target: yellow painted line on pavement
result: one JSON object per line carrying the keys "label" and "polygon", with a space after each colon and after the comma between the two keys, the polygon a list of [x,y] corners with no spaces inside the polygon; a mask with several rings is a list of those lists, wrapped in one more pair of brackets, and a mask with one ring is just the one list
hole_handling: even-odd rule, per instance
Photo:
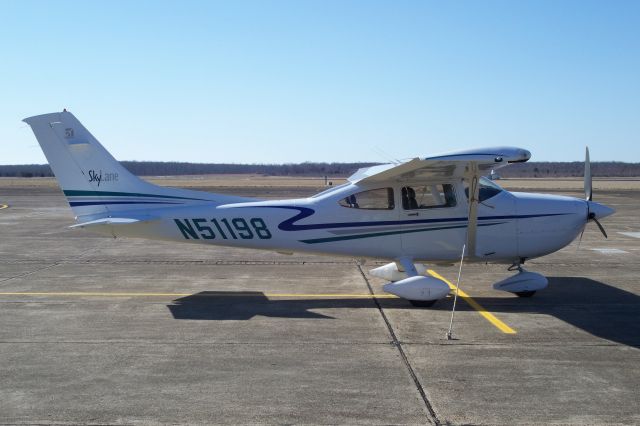
{"label": "yellow painted line on pavement", "polygon": [[168,297],[184,297],[194,295],[191,293],[128,293],[94,292],[1,292],[0,296],[47,296],[70,297]]}
{"label": "yellow painted line on pavement", "polygon": [[[329,293],[318,294],[300,293],[271,293],[232,291],[227,292],[221,291],[211,291],[213,292],[195,293],[159,293],[145,292],[0,292],[0,296],[15,296],[40,297],[44,296],[57,297],[150,297],[211,297],[256,297],[279,298],[331,298],[354,299],[393,299],[398,297],[390,294],[351,294]],[[516,334],[516,331],[510,327],[478,303],[469,295],[459,288],[458,295],[489,322],[505,334]],[[454,291],[456,286],[433,270],[428,270],[429,275],[442,280]]]}
{"label": "yellow painted line on pavement", "polygon": [[[465,292],[458,288],[458,296],[466,302],[489,322],[505,334],[516,334],[516,331],[500,320],[494,315],[488,311]],[[428,273],[434,277],[442,280],[449,285],[450,288],[455,291],[455,285],[454,285],[446,279],[436,272],[432,270],[428,270]]]}
{"label": "yellow painted line on pavement", "polygon": [[0,204],[0,210],[8,208],[10,206],[7,204]]}
{"label": "yellow painted line on pavement", "polygon": [[73,297],[185,297],[189,296],[202,297],[261,297],[284,298],[335,298],[370,299],[377,298],[381,299],[386,298],[397,298],[397,296],[384,294],[382,295],[360,294],[316,294],[284,293],[236,292],[218,292],[199,294],[201,293],[163,293],[105,292],[0,292],[0,296],[34,296]]}

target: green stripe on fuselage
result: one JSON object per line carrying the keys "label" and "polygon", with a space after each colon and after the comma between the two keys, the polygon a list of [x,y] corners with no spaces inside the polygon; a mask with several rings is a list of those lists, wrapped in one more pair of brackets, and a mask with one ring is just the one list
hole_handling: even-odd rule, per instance
{"label": "green stripe on fuselage", "polygon": [[177,199],[189,200],[206,201],[212,201],[210,200],[193,198],[174,196],[152,194],[134,193],[121,192],[103,191],[70,190],[64,190],[64,196],[75,196],[94,197],[107,196],[130,197],[147,197],[154,198]]}

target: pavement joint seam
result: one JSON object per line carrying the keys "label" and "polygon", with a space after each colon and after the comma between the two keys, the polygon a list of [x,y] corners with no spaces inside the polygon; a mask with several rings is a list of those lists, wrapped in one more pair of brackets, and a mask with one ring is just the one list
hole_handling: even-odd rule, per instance
{"label": "pavement joint seam", "polygon": [[35,273],[48,269],[52,268],[60,264],[57,262],[55,263],[46,265],[46,266],[39,268],[34,269],[36,270],[29,271],[25,273],[19,274],[11,277],[0,279],[0,283],[4,283],[4,282],[28,276]]}
{"label": "pavement joint seam", "polygon": [[[0,341],[0,344],[13,345],[47,344],[56,345],[101,345],[120,344],[130,346],[150,346],[165,345],[168,343],[179,343],[184,346],[197,346],[210,347],[211,345],[222,346],[282,346],[283,342],[270,341],[262,342],[222,342],[218,341],[198,342],[193,342],[181,340],[170,340],[142,341],[133,338],[130,340],[110,340],[108,339],[96,341],[79,341],[47,340],[13,341],[9,340],[5,341]],[[389,346],[389,342],[355,342],[351,341],[337,342],[318,342],[297,340],[295,345],[303,347],[344,346]],[[285,343],[291,346],[291,343]]]}
{"label": "pavement joint seam", "polygon": [[[0,340],[0,345],[35,344],[68,345],[96,345],[119,344],[131,346],[150,346],[165,345],[168,343],[179,343],[184,346],[204,346],[208,347],[212,345],[223,346],[280,346],[284,343],[271,341],[265,342],[232,342],[210,341],[196,342],[180,340],[172,340],[140,341],[140,339],[123,340],[114,340],[106,339],[97,341],[31,340],[27,341],[13,340]],[[465,346],[470,347],[503,348],[517,348],[522,346],[516,344],[508,344],[498,345],[491,343],[457,343],[453,344],[449,343],[429,342],[402,343],[409,346],[423,346],[458,347]],[[356,342],[352,341],[336,342],[320,342],[299,340],[295,343],[304,347],[315,346],[388,346],[390,342]],[[573,348],[625,348],[630,346],[626,344],[608,343],[599,344],[577,343],[573,344],[569,343],[564,347]],[[539,347],[547,347],[552,348],[557,347],[557,344],[544,342],[530,342],[535,344]],[[631,342],[632,345],[637,343]]]}
{"label": "pavement joint seam", "polygon": [[8,423],[1,422],[0,426],[4,426],[9,425],[13,426],[17,425],[24,426],[49,426],[53,424],[59,424],[67,426],[132,426],[136,423],[107,423],[101,422],[97,423],[87,422],[78,423],[60,422],[62,423],[56,422],[28,422],[28,423],[17,420],[16,422]]}
{"label": "pavement joint seam", "polygon": [[[436,425],[440,425],[441,423],[430,401],[405,352],[400,341],[399,341],[391,324],[378,299],[374,297],[373,300],[384,321],[392,340],[392,345],[397,348],[403,362],[414,383],[415,386],[420,395],[431,418],[432,422]],[[362,265],[356,265],[365,282],[368,289],[372,296],[375,296],[375,294],[361,266]]]}
{"label": "pavement joint seam", "polygon": [[0,283],[4,283],[11,280],[21,278],[49,269],[53,268],[62,264],[66,261],[72,259],[78,259],[98,249],[98,247],[90,248],[75,256],[68,257],[62,260],[54,261],[54,263],[48,265],[25,273],[16,275],[11,277],[0,279]]}
{"label": "pavement joint seam", "polygon": [[[61,264],[129,264],[133,265],[144,264],[193,264],[204,265],[227,266],[250,265],[317,265],[351,265],[353,262],[327,261],[220,261],[198,260],[138,260],[128,261],[116,260],[67,258],[59,260],[49,260]],[[16,260],[5,262],[0,260],[0,264],[24,264],[39,263],[39,261],[23,260]]]}

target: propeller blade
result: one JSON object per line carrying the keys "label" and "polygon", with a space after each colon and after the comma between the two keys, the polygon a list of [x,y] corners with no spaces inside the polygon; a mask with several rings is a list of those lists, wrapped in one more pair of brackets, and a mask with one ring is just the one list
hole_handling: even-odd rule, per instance
{"label": "propeller blade", "polygon": [[592,219],[596,224],[600,230],[604,237],[608,239],[607,233],[606,232],[603,227],[598,220],[594,217],[592,217]]}
{"label": "propeller blade", "polygon": [[588,201],[592,201],[592,181],[590,163],[589,149],[586,147],[585,159],[584,172],[584,185],[585,199]]}

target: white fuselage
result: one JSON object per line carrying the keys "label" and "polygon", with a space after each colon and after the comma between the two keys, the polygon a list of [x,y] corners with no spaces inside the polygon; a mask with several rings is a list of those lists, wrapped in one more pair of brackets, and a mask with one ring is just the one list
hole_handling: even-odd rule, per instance
{"label": "white fuselage", "polygon": [[[272,201],[241,202],[215,206],[205,201],[199,204],[149,209],[147,213],[156,220],[112,228],[108,232],[115,236],[125,236],[292,252],[311,252],[343,255],[353,257],[394,259],[407,256],[418,261],[445,262],[457,260],[466,239],[468,203],[463,180],[449,182],[454,191],[456,201],[454,206],[408,210],[404,208],[400,193],[407,182],[387,186],[393,188],[393,208],[381,210],[345,207],[340,200],[373,188],[361,187],[356,184],[348,184],[309,198]],[[573,241],[585,226],[587,215],[587,202],[576,198],[540,194],[514,193],[488,188],[490,197],[481,200],[478,209],[477,246],[474,261],[505,263],[542,256],[557,251]]]}

